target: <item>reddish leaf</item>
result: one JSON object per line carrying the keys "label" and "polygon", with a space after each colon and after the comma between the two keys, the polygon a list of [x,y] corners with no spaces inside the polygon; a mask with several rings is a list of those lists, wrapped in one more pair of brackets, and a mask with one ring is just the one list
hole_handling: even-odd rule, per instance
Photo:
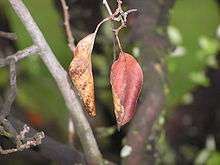
{"label": "reddish leaf", "polygon": [[82,99],[86,109],[90,116],[92,116],[92,117],[96,115],[95,101],[94,92],[94,83],[92,71],[91,55],[93,47],[96,34],[97,33],[93,33],[91,34],[90,34],[84,38],[78,43],[74,52],[74,57],[69,67],[69,73],[72,81],[74,85],[77,89]]}
{"label": "reddish leaf", "polygon": [[130,55],[126,53],[122,52],[123,53],[120,53],[119,57],[113,64],[111,68],[111,72],[110,79],[112,87],[113,98],[114,104],[114,109],[118,126],[119,128],[131,120],[134,115],[136,106],[137,100],[139,96],[143,82],[143,73],[141,68],[137,61],[136,62],[135,58]]}

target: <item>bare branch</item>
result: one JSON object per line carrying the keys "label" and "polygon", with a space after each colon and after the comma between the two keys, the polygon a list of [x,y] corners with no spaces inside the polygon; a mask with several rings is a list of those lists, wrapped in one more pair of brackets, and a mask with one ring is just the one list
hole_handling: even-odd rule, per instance
{"label": "bare branch", "polygon": [[[1,57],[0,62],[0,67],[2,67],[8,65],[10,66],[10,88],[6,97],[5,102],[2,101],[3,106],[1,107],[0,116],[0,122],[2,125],[0,129],[0,135],[7,136],[7,137],[16,139],[17,133],[16,129],[14,128],[10,122],[6,119],[10,113],[12,104],[13,104],[14,100],[15,100],[17,87],[16,82],[16,61],[17,61],[26,57],[34,53],[37,53],[38,50],[36,46],[33,45],[33,46],[27,48],[21,51],[19,51],[13,55],[6,57],[8,58],[2,59]],[[3,154],[6,153],[11,153],[16,151],[16,149],[10,149],[12,150],[5,151],[1,150]],[[18,140],[19,143],[22,144],[20,140]]]}
{"label": "bare branch", "polygon": [[86,157],[87,161],[91,164],[103,164],[102,156],[100,152],[90,126],[85,116],[81,105],[76,95],[73,90],[72,85],[69,80],[69,77],[66,71],[65,71],[57,60],[54,54],[46,41],[43,36],[43,35],[30,14],[28,10],[21,0],[9,0],[9,1],[17,14],[23,23],[30,35],[35,45],[37,45],[40,50],[40,56],[44,63],[47,67],[54,78],[64,98],[66,105],[69,110],[75,126],[77,134],[78,134],[82,144]]}
{"label": "bare branch", "polygon": [[25,137],[25,135],[30,129],[29,127],[25,125],[22,131],[18,134],[16,130],[13,126],[7,119],[8,115],[10,114],[12,103],[14,102],[16,95],[16,87],[17,89],[16,80],[16,60],[17,62],[16,56],[10,56],[6,58],[6,62],[9,61],[10,71],[10,89],[1,109],[0,116],[0,126],[1,124],[0,131],[0,135],[5,136],[10,138],[15,142],[16,146],[16,148],[6,149],[5,151],[0,145],[0,154],[8,154],[30,148],[31,146],[35,146],[41,144],[41,140],[44,138],[44,134],[43,132],[37,133],[34,137],[28,138]]}
{"label": "bare branch", "polygon": [[136,9],[131,9],[125,12],[123,11],[122,6],[122,2],[123,4],[122,0],[117,0],[118,7],[117,8],[113,14],[107,1],[108,0],[103,0],[103,4],[104,4],[111,18],[111,20],[119,22],[121,22],[121,24],[117,29],[113,29],[114,34],[118,44],[118,46],[120,50],[120,52],[123,52],[122,45],[120,41],[120,39],[118,35],[121,29],[124,29],[122,28],[126,27],[127,19],[128,14],[132,12],[136,12],[138,10]]}
{"label": "bare branch", "polygon": [[[60,142],[56,141],[50,137],[49,137],[45,135],[45,137],[42,141],[42,144],[37,146],[38,147],[30,148],[32,149],[27,151],[31,152],[32,150],[32,154],[35,154],[35,156],[38,156],[46,158],[47,160],[51,160],[61,165],[65,165],[82,164],[82,165],[86,164],[85,161],[85,156],[81,153],[71,146],[62,144]],[[15,118],[10,116],[9,119],[9,120],[14,126],[20,130],[22,130],[24,123]],[[30,127],[29,136],[34,136],[37,132],[36,130]]]}
{"label": "bare branch", "polygon": [[75,47],[74,40],[70,25],[69,21],[70,17],[68,11],[68,7],[65,0],[60,0],[62,5],[64,16],[64,24],[66,32],[66,33],[68,40],[68,45],[71,51],[74,52]]}
{"label": "bare branch", "polygon": [[5,59],[0,58],[0,68],[5,66],[9,64],[10,59],[15,59],[15,61],[18,61],[31,55],[38,53],[39,51],[38,47],[34,45],[33,45],[29,47],[24,49],[25,50],[21,50],[14,54],[9,56]]}
{"label": "bare branch", "polygon": [[[141,2],[132,0],[128,0],[129,5],[134,7],[143,13],[138,16],[133,18],[130,40],[130,42],[134,41],[140,43],[141,59],[142,64],[146,67],[143,68],[144,72],[144,83],[142,93],[142,101],[133,119],[131,124],[127,135],[125,139],[125,145],[131,146],[132,152],[128,156],[123,158],[122,164],[130,165],[137,164],[142,164],[142,162],[147,165],[155,164],[155,160],[154,153],[149,152],[147,146],[152,142],[154,143],[152,139],[153,132],[152,129],[164,107],[165,101],[165,92],[164,88],[166,84],[166,68],[164,65],[164,60],[166,55],[169,48],[169,44],[167,44],[167,39],[165,34],[160,33],[156,32],[156,29],[160,28],[166,31],[166,27],[168,23],[168,13],[173,5],[175,0],[168,0],[160,5],[159,0],[150,0],[146,1],[142,0]],[[158,71],[158,65],[160,68]]]}
{"label": "bare branch", "polygon": [[13,33],[0,31],[0,37],[1,37],[11,40],[16,40],[17,38],[17,36]]}
{"label": "bare branch", "polygon": [[116,41],[117,39],[118,46],[120,50],[120,52],[123,52],[122,46],[118,35],[120,30],[125,27],[126,27],[124,23],[122,23],[120,27],[116,29],[113,29],[113,31],[115,35]]}
{"label": "bare branch", "polygon": [[[64,19],[64,24],[65,28],[68,41],[68,45],[71,51],[74,52],[76,45],[75,47],[73,35],[71,30],[70,21],[69,23],[70,17],[68,11],[68,7],[65,0],[60,0],[61,4],[62,4]],[[74,144],[73,142],[75,134],[74,125],[74,124],[70,115],[69,113],[68,131],[68,134],[69,144],[73,145]]]}
{"label": "bare branch", "polygon": [[[3,154],[8,154],[19,151],[23,151],[25,149],[29,149],[30,147],[40,145],[42,143],[42,139],[45,137],[43,132],[37,133],[32,137],[27,140],[26,140],[25,135],[27,133],[30,131],[30,127],[29,127],[26,125],[24,125],[24,127],[22,131],[16,136],[16,140],[17,144],[16,148],[8,149],[4,150],[0,145],[0,153]],[[23,143],[22,141],[25,141],[27,141]]]}
{"label": "bare branch", "polygon": [[8,59],[10,60],[9,64],[10,62],[10,90],[9,90],[4,104],[3,105],[2,109],[0,113],[0,116],[3,118],[7,117],[9,115],[11,108],[11,106],[15,99],[16,95],[16,87],[17,89],[16,82],[16,67],[15,62],[16,64],[16,59],[14,57],[14,56]]}
{"label": "bare branch", "polygon": [[103,0],[103,4],[104,4],[109,14],[109,15],[113,15],[113,14],[107,1],[108,0]]}

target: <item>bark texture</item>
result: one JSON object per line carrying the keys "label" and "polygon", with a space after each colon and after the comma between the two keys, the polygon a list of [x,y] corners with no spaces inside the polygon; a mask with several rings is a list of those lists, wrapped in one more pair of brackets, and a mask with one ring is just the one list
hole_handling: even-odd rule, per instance
{"label": "bark texture", "polygon": [[140,0],[136,1],[132,0],[127,0],[128,4],[133,8],[138,8],[139,13],[131,18],[130,23],[131,30],[130,37],[130,42],[135,42],[140,43],[140,52],[141,60],[144,71],[144,86],[142,91],[142,95],[140,101],[140,105],[134,118],[124,143],[132,148],[132,151],[130,155],[123,159],[123,164],[129,165],[138,164],[146,164],[153,165],[155,160],[153,156],[147,152],[147,143],[148,139],[151,134],[152,127],[163,108],[165,100],[165,92],[164,88],[166,84],[166,69],[164,61],[167,54],[169,47],[169,43],[166,36],[166,29],[168,22],[169,10],[172,6],[176,0]]}

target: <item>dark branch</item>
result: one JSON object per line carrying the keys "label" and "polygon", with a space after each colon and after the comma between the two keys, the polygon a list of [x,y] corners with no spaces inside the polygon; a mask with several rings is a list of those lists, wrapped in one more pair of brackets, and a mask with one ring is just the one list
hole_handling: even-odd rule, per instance
{"label": "dark branch", "polygon": [[[126,138],[126,145],[130,146],[132,150],[131,154],[125,158],[124,157],[123,163],[127,165],[140,164],[144,163],[150,165],[155,163],[154,156],[147,151],[147,145],[149,138],[151,134],[152,128],[164,106],[165,95],[164,92],[164,87],[166,84],[166,70],[164,64],[164,59],[168,51],[169,45],[166,36],[166,28],[168,21],[168,16],[169,10],[173,4],[175,0],[159,1],[161,0],[140,0],[136,1],[132,0],[128,0],[130,6],[138,9],[141,14],[137,17],[132,19],[131,32],[131,42],[135,41],[141,43],[140,48],[143,65],[144,73],[144,84],[142,97],[140,106],[134,118]],[[163,33],[158,33],[156,29],[161,29]]]}
{"label": "dark branch", "polygon": [[17,89],[16,84],[16,61],[14,57],[10,58],[9,57],[10,69],[10,88],[7,95],[6,99],[3,105],[2,109],[0,113],[1,118],[3,118],[3,119],[9,115],[12,104],[14,102],[16,95],[16,87]]}
{"label": "dark branch", "polygon": [[4,155],[12,153],[19,151],[23,151],[23,150],[31,148],[32,146],[36,146],[42,143],[42,139],[45,137],[43,132],[38,133],[37,132],[34,136],[26,138],[25,134],[26,135],[29,132],[30,128],[31,127],[29,127],[25,124],[23,129],[20,133],[16,135],[16,148],[4,149],[0,146],[0,153],[2,154],[6,154]]}
{"label": "dark branch", "polygon": [[[17,88],[16,81],[16,66],[17,56],[15,55],[11,55],[13,56],[9,56],[5,59],[0,60],[5,63],[2,64],[9,64],[10,70],[10,88],[4,102],[0,112],[0,135],[5,136],[12,139],[15,144],[16,144],[16,148],[4,149],[0,146],[0,154],[8,154],[13,153],[18,151],[22,151],[31,147],[34,146],[41,144],[41,140],[45,137],[43,132],[37,133],[32,137],[30,137],[26,138],[25,133],[26,135],[29,131],[29,127],[25,124],[23,129],[19,134],[16,129],[7,119],[10,113],[12,105],[16,97],[16,92]],[[27,53],[26,51],[22,51],[22,55],[25,53],[23,52]]]}
{"label": "dark branch", "polygon": [[69,77],[67,73],[58,61],[55,56],[45,39],[42,33],[37,25],[33,19],[30,13],[22,1],[23,0],[9,0],[9,1],[15,12],[21,20],[32,39],[34,44],[40,49],[40,54],[39,52],[40,57],[48,69],[55,80],[59,88],[67,106],[69,110],[75,126],[77,134],[78,134],[88,162],[91,164],[102,164],[103,162],[102,156],[94,136],[91,128],[83,112],[81,104],[73,90],[71,82],[69,81]]}
{"label": "dark branch", "polygon": [[[62,165],[84,164],[86,164],[84,155],[72,147],[65,145],[62,144],[45,135],[45,137],[42,141],[41,145],[38,146],[33,148],[33,146],[31,149],[36,155],[40,155],[45,158],[45,159],[50,160]],[[20,130],[21,130],[24,124],[24,123],[20,121],[15,118],[10,117],[9,120],[14,126]],[[29,136],[34,136],[37,132],[36,130],[30,127]]]}

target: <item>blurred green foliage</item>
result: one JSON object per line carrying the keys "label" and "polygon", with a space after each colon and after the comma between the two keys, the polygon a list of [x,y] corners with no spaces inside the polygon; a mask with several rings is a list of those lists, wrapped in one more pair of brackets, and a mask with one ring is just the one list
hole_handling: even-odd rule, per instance
{"label": "blurred green foliage", "polygon": [[[191,93],[197,86],[209,86],[209,80],[206,76],[206,71],[207,67],[212,67],[217,68],[218,66],[216,59],[216,55],[220,48],[220,44],[216,34],[217,29],[220,23],[220,17],[218,3],[214,0],[177,0],[174,7],[170,12],[171,16],[170,24],[167,30],[170,41],[174,48],[167,59],[168,71],[168,78],[169,90],[167,100],[167,109],[171,111],[173,107],[181,103],[187,104],[193,102],[193,97]],[[186,146],[181,146],[183,150],[182,153],[185,157],[185,159],[195,160],[194,164],[200,164],[215,165],[220,164],[220,154],[214,149],[205,148],[201,151],[197,148]],[[163,164],[175,164],[175,153],[168,146],[163,134],[162,133],[159,143],[159,149],[163,157],[161,157]]]}
{"label": "blurred green foliage", "polygon": [[220,153],[218,152],[212,152],[209,158],[210,159],[208,159],[206,164],[209,165],[219,165],[220,163]]}
{"label": "blurred green foliage", "polygon": [[176,47],[167,60],[169,73],[168,78],[169,83],[168,106],[170,107],[175,105],[180,102],[184,101],[185,95],[187,95],[195,86],[200,85],[206,86],[209,85],[209,81],[205,75],[205,70],[207,66],[215,67],[217,66],[215,58],[216,53],[219,49],[219,43],[216,36],[216,31],[220,21],[219,9],[216,0],[178,0],[171,12],[171,23],[168,29],[168,33],[170,38],[171,43]]}

